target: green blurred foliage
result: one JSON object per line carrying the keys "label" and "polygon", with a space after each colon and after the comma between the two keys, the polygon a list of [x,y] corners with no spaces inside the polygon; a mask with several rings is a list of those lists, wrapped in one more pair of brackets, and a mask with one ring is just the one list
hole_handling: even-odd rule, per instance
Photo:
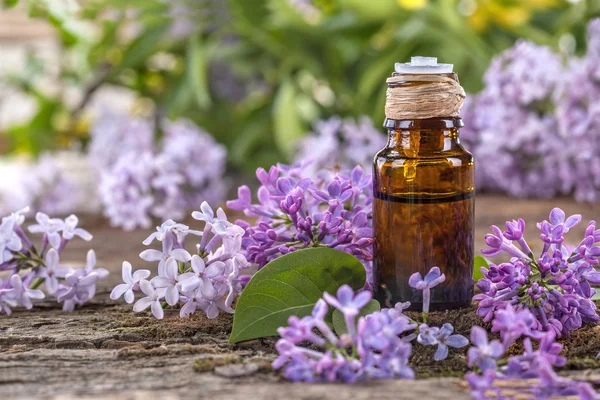
{"label": "green blurred foliage", "polygon": [[[481,88],[483,75],[491,58],[521,37],[564,51],[583,52],[586,21],[600,14],[600,0],[565,1],[561,0],[313,0],[87,0],[84,8],[57,7],[51,0],[22,0],[32,17],[45,18],[56,28],[62,47],[59,83],[64,90],[51,96],[40,92],[35,83],[44,70],[33,53],[25,70],[4,78],[38,101],[38,113],[26,124],[8,129],[13,150],[36,153],[77,140],[85,144],[89,122],[85,118],[85,108],[96,90],[104,85],[117,85],[134,91],[140,99],[140,109],[156,118],[190,118],[228,146],[231,166],[246,170],[288,159],[294,149],[294,142],[309,130],[315,120],[335,115],[355,117],[368,114],[378,125],[384,120],[385,80],[392,72],[394,62],[409,60],[411,55],[437,56],[441,62],[453,63],[467,92],[476,92]],[[67,107],[64,92],[68,87],[84,88],[85,95],[79,105]],[[86,33],[84,26],[94,26],[94,34]],[[14,6],[16,0],[3,0],[5,6]]]}

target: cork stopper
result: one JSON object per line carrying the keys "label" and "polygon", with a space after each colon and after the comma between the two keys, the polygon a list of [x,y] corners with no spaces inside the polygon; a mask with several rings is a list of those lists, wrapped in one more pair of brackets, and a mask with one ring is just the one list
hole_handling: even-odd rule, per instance
{"label": "cork stopper", "polygon": [[453,64],[448,64],[438,63],[436,57],[411,56],[411,62],[407,63],[395,63],[395,72],[402,74],[436,74],[453,73]]}

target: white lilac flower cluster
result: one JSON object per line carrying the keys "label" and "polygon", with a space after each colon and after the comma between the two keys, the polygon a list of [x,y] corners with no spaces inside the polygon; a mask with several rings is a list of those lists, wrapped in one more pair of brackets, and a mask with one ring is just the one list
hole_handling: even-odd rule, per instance
{"label": "white lilac flower cluster", "polygon": [[225,193],[225,185],[223,181],[226,159],[226,150],[209,135],[191,122],[186,120],[165,123],[163,127],[164,135],[155,145],[153,128],[147,121],[121,115],[107,114],[100,118],[91,131],[92,139],[90,146],[89,155],[100,173],[99,191],[105,214],[110,220],[112,225],[122,227],[128,231],[140,227],[149,228],[152,217],[167,219],[178,219],[183,217],[185,212],[203,199],[213,202],[221,201]]}
{"label": "white lilac flower cluster", "polygon": [[306,164],[305,172],[309,177],[316,178],[319,171],[325,169],[337,171],[344,170],[351,170],[358,165],[365,171],[371,171],[373,156],[384,147],[387,138],[380,130],[375,128],[371,120],[367,117],[361,118],[357,123],[349,119],[344,120],[339,117],[333,117],[327,120],[319,121],[314,125],[314,132],[307,135],[298,143],[298,151],[293,162]]}
{"label": "white lilac flower cluster", "polygon": [[0,227],[0,272],[7,272],[6,280],[0,279],[0,313],[11,314],[11,309],[20,305],[28,309],[32,308],[32,299],[41,299],[46,296],[38,287],[44,283],[47,294],[55,297],[59,303],[63,303],[63,311],[72,311],[75,307],[88,301],[94,297],[96,290],[96,281],[107,276],[109,272],[102,268],[96,268],[96,257],[93,249],[88,252],[85,268],[76,269],[63,265],[60,260],[61,255],[67,244],[76,236],[88,241],[92,239],[92,234],[78,227],[78,219],[74,214],[64,220],[50,217],[39,211],[36,216],[36,223],[27,227],[30,233],[42,235],[41,246],[37,248],[22,228],[28,207],[3,218]]}
{"label": "white lilac flower cluster", "polygon": [[573,195],[577,201],[598,201],[600,197],[600,136],[600,18],[590,22],[588,29],[588,50],[584,58],[572,58],[565,64],[559,55],[554,53],[548,48],[521,41],[494,59],[484,77],[485,87],[481,93],[467,99],[461,112],[465,125],[461,130],[461,139],[480,162],[476,164],[476,184],[480,189],[507,193],[516,197],[552,197],[560,194]]}
{"label": "white lilac flower cluster", "polygon": [[[114,301],[122,296],[129,305],[135,301],[135,292],[141,291],[145,296],[136,301],[132,310],[139,312],[150,308],[153,315],[160,320],[164,317],[164,307],[182,305],[179,316],[186,317],[198,311],[202,311],[210,318],[216,318],[221,310],[233,314],[232,303],[241,292],[245,276],[240,276],[240,271],[248,268],[249,264],[242,253],[241,245],[244,229],[229,222],[223,210],[219,208],[215,214],[207,202],[202,202],[201,211],[193,211],[192,217],[205,223],[203,231],[192,230],[187,226],[168,219],[142,243],[149,245],[156,240],[161,243],[161,250],[149,249],[142,252],[139,257],[146,261],[158,262],[158,275],[148,281],[151,271],[143,269],[133,272],[131,264],[125,260],[122,269],[123,283],[116,286],[110,296]],[[200,243],[196,244],[196,251],[192,254],[186,250],[186,239],[189,235],[200,237]]]}

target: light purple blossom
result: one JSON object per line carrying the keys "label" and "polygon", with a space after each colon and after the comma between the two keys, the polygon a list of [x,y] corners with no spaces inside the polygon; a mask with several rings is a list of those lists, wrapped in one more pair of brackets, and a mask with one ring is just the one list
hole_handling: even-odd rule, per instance
{"label": "light purple blossom", "polygon": [[[80,236],[90,240],[92,235],[77,226],[77,217],[73,215],[66,222],[38,212],[36,216],[36,223],[28,227],[30,233],[42,235],[41,247],[37,248],[21,227],[25,219],[24,215],[29,209],[28,207],[3,218],[0,228],[0,271],[10,271],[9,279],[0,283],[0,310],[8,314],[16,306],[20,304],[29,309],[34,305],[30,300],[44,298],[44,293],[36,288],[44,282],[47,293],[55,297],[59,302],[63,302],[63,310],[70,311],[77,305],[83,304],[94,297],[96,290],[96,281],[109,275],[106,269],[96,267],[95,254],[93,250],[88,251],[85,268],[75,269],[65,265],[60,265],[60,254],[74,236]],[[63,232],[62,239],[59,232]]]}
{"label": "light purple blossom", "polygon": [[194,255],[191,260],[191,267],[193,272],[186,273],[183,277],[184,280],[181,285],[183,291],[189,292],[199,288],[203,296],[208,299],[214,298],[216,292],[211,280],[216,278],[222,274],[226,264],[218,260],[207,267],[204,261],[201,257]]}
{"label": "light purple blossom", "polygon": [[[205,223],[203,231],[190,230],[188,226],[170,220],[166,221],[143,242],[147,245],[152,244],[154,240],[159,240],[163,250],[147,249],[140,254],[140,258],[152,262],[158,262],[158,275],[150,280],[152,289],[146,285],[146,301],[136,303],[136,310],[143,310],[152,306],[153,315],[157,316],[162,315],[155,304],[159,304],[164,300],[167,305],[176,307],[181,305],[180,316],[185,318],[198,311],[204,312],[208,318],[216,318],[221,311],[233,314],[232,304],[242,289],[241,271],[251,266],[242,250],[242,238],[245,232],[243,228],[228,221],[222,209],[218,209],[215,215],[211,207],[206,203],[202,203],[202,211],[193,214]],[[110,299],[117,299],[124,294],[128,303],[134,302],[134,292],[140,290],[141,283],[137,282],[150,277],[150,272],[145,269],[141,276],[139,271],[131,275],[131,264],[124,262],[123,273],[124,283],[114,288]],[[201,237],[193,256],[185,249],[186,241],[192,235]]]}
{"label": "light purple blossom", "polygon": [[423,291],[423,313],[426,314],[429,312],[429,308],[431,296],[431,289],[438,285],[440,283],[444,282],[445,278],[445,275],[441,273],[440,269],[437,267],[432,267],[429,272],[425,275],[424,279],[419,272],[412,274],[409,279],[409,285],[417,290]]}
{"label": "light purple blossom", "polygon": [[224,211],[220,207],[217,211],[217,215],[216,218],[213,210],[205,200],[201,205],[201,211],[195,211],[192,213],[192,217],[197,220],[204,221],[206,225],[211,227],[216,235],[221,235],[225,234],[227,229],[233,226],[233,224],[227,220],[227,217]]}
{"label": "light purple blossom", "polygon": [[22,305],[27,309],[31,309],[33,306],[31,299],[42,299],[46,296],[44,294],[41,290],[35,289],[29,289],[22,279],[20,275],[15,274],[11,276],[9,281],[11,288],[6,294],[7,297]]}
{"label": "light purple blossom", "polygon": [[58,249],[60,245],[61,241],[61,237],[60,233],[65,227],[65,221],[57,218],[51,218],[47,215],[41,212],[37,212],[35,218],[38,224],[30,225],[28,228],[29,232],[34,233],[43,233],[45,236],[45,240],[47,240],[50,245],[56,249]]}
{"label": "light purple blossom", "polygon": [[72,269],[68,267],[62,267],[58,265],[59,261],[59,256],[57,251],[53,248],[46,253],[45,260],[45,266],[40,267],[39,276],[41,278],[45,278],[45,282],[46,288],[49,294],[55,294],[58,289],[59,282],[57,278],[65,278],[68,273],[72,272]]}
{"label": "light purple blossom", "polygon": [[192,257],[190,253],[182,247],[182,243],[177,242],[177,240],[174,234],[167,234],[161,242],[162,250],[150,249],[145,250],[139,255],[141,259],[151,262],[159,261],[158,268],[159,274],[164,275],[165,264],[169,258],[173,258],[175,261],[182,262],[189,262]]}
{"label": "light purple blossom", "polygon": [[87,231],[81,228],[77,228],[78,223],[79,221],[76,215],[73,214],[65,219],[63,233],[63,238],[67,240],[72,240],[76,236],[77,236],[86,241],[92,240],[93,236]]}
{"label": "light purple blossom", "polygon": [[478,326],[473,326],[471,330],[471,343],[474,345],[468,349],[468,365],[471,367],[476,366],[483,371],[490,370],[495,370],[496,366],[496,360],[502,356],[504,352],[504,347],[497,339],[489,342],[487,332],[482,328]]}
{"label": "light purple blossom", "polygon": [[20,251],[23,246],[21,239],[15,231],[15,225],[13,221],[4,218],[0,227],[0,265],[8,262],[13,259],[13,252]]}
{"label": "light purple blossom", "polygon": [[426,324],[421,324],[419,327],[419,334],[417,338],[417,341],[422,344],[427,346],[437,344],[437,337],[439,333],[439,327],[430,327]]}
{"label": "light purple blossom", "polygon": [[151,280],[152,283],[155,288],[165,288],[165,299],[168,305],[175,305],[179,302],[180,296],[179,290],[177,286],[179,284],[181,277],[179,273],[179,267],[177,262],[174,258],[170,258],[165,262],[164,270]]}
{"label": "light purple blossom", "polygon": [[450,324],[445,322],[440,329],[436,337],[436,340],[438,347],[434,355],[434,359],[437,361],[442,360],[447,358],[448,354],[448,347],[460,348],[464,347],[469,343],[468,339],[461,335],[457,334],[452,334],[455,328]]}
{"label": "light purple blossom", "polygon": [[59,288],[56,294],[58,302],[64,302],[63,307],[63,311],[73,311],[75,304],[82,304],[92,298],[95,293],[95,284],[99,276],[95,272],[87,273],[83,268],[72,272],[66,275],[64,283]]}
{"label": "light purple blossom", "polygon": [[177,223],[169,218],[167,221],[163,222],[160,226],[156,228],[156,232],[154,232],[145,239],[142,243],[147,246],[151,244],[155,239],[162,242],[169,235],[167,234],[171,232],[175,233],[177,240],[180,241],[182,237],[190,233],[194,233],[197,231],[190,231],[188,226],[180,223]]}
{"label": "light purple blossom", "polygon": [[122,265],[122,278],[124,283],[116,286],[112,291],[110,295],[111,300],[115,300],[123,296],[126,302],[130,304],[134,302],[134,287],[142,280],[150,276],[150,271],[144,269],[136,271],[132,274],[132,265],[125,260]]}
{"label": "light purple blossom", "polygon": [[[349,328],[354,329],[354,320],[361,310],[372,298],[372,294],[367,291],[363,291],[355,295],[353,290],[347,285],[342,285],[337,292],[337,298],[327,293],[324,293],[323,298],[332,306],[341,311],[346,319],[346,323]],[[350,334],[354,334],[354,331],[349,331]]]}
{"label": "light purple blossom", "polygon": [[165,288],[155,288],[149,280],[142,279],[139,284],[141,291],[147,296],[140,299],[134,304],[133,311],[136,312],[140,312],[150,307],[153,315],[158,319],[164,319],[164,312],[161,303],[161,299],[165,294]]}

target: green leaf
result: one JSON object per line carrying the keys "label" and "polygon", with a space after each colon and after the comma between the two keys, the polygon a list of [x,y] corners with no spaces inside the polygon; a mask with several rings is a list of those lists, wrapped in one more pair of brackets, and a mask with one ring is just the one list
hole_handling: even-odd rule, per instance
{"label": "green leaf", "polygon": [[2,2],[2,6],[7,9],[10,8],[15,7],[19,2],[19,0],[3,0]]}
{"label": "green leaf", "polygon": [[[333,313],[333,324],[335,332],[340,335],[347,333],[347,328],[344,317],[342,312],[337,309],[335,309]],[[381,307],[378,301],[372,299],[360,312],[356,320],[360,317],[379,311]]]}
{"label": "green leaf", "polygon": [[474,263],[473,279],[475,283],[476,282],[480,279],[484,278],[484,276],[480,269],[482,267],[488,268],[489,262],[485,257],[481,256],[475,256]]}
{"label": "green leaf", "polygon": [[202,41],[199,34],[194,34],[188,43],[187,58],[187,70],[189,75],[188,77],[196,102],[201,109],[205,110],[210,106],[211,102],[208,81],[208,64],[209,60],[207,43]]}
{"label": "green leaf", "polygon": [[600,290],[597,290],[596,292],[591,298],[592,301],[599,301],[600,299]]}
{"label": "green leaf", "polygon": [[275,139],[277,146],[288,156],[292,155],[297,141],[304,135],[306,129],[300,118],[297,102],[297,91],[294,84],[290,79],[286,79],[281,85],[274,102],[273,116]]}
{"label": "green leaf", "polygon": [[322,296],[324,292],[335,293],[340,286],[347,284],[355,290],[359,289],[365,284],[366,274],[363,265],[352,255],[337,250],[326,248],[311,248],[296,251],[280,257],[268,264],[255,274],[242,293],[238,301],[234,315],[233,328],[228,342],[233,343],[268,336],[277,335],[277,328],[287,325],[288,318],[292,315],[302,317],[310,314],[315,304]]}
{"label": "green leaf", "polygon": [[162,26],[156,28],[148,29],[130,43],[124,51],[120,62],[113,67],[109,76],[113,78],[119,75],[124,70],[128,68],[137,68],[144,65],[147,59],[154,54],[161,50],[160,42],[166,32],[167,26]]}

